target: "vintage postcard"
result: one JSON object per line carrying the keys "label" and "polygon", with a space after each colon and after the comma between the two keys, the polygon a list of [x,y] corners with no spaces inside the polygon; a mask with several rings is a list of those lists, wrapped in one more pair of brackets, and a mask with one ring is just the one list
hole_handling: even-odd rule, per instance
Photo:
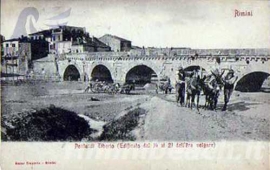
{"label": "vintage postcard", "polygon": [[269,1],[234,0],[230,1],[210,0],[63,0],[1,0],[1,135],[0,170],[25,170],[32,169],[39,170],[52,169],[57,170],[108,169],[112,170],[127,169],[163,170],[184,169],[269,169],[270,115],[270,5]]}

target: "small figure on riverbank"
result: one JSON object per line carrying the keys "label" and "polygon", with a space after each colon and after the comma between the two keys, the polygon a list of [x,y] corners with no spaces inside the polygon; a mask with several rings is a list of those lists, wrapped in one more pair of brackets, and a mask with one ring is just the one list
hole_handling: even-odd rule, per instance
{"label": "small figure on riverbank", "polygon": [[225,77],[223,81],[224,81],[224,105],[222,111],[226,111],[227,109],[227,105],[229,101],[233,91],[235,82],[237,81],[238,77],[234,75],[234,70],[230,69],[226,76]]}

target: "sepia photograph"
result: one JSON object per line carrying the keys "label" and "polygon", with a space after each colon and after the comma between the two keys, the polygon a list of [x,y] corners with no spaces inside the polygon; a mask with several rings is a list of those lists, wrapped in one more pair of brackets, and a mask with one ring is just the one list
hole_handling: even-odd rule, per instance
{"label": "sepia photograph", "polygon": [[[268,1],[219,1],[151,0],[147,1],[137,0],[73,0],[1,0],[1,141],[3,157],[9,153],[8,144],[16,148],[22,145],[27,148],[35,144],[40,146],[57,145],[74,145],[75,149],[88,149],[95,146],[99,148],[148,148],[163,147],[162,142],[170,142],[167,147],[215,148],[221,142],[237,142],[244,143],[243,148],[248,142],[262,143],[267,146],[270,140],[270,105],[270,22],[270,5]],[[53,165],[56,160],[48,162],[40,161],[32,162],[25,157],[21,157],[16,151],[11,152],[19,159],[11,160],[9,156],[1,161],[0,166],[18,169],[24,168],[49,169],[70,169],[62,165]],[[260,169],[269,169],[269,148],[262,154],[264,162]],[[165,166],[154,168],[150,166],[127,168],[128,169],[166,169]],[[31,149],[37,151],[41,147],[35,147]],[[251,156],[253,151],[247,151]]]}

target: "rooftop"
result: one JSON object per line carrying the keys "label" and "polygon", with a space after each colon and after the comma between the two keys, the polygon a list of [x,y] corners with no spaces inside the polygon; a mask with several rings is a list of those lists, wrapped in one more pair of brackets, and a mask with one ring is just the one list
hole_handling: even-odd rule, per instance
{"label": "rooftop", "polygon": [[12,38],[14,39],[9,39],[2,41],[4,42],[8,42],[19,41],[19,38]]}
{"label": "rooftop", "polygon": [[41,34],[45,36],[46,37],[51,36],[52,32],[52,30],[50,29],[48,30],[44,30],[30,34],[29,33],[30,37],[32,35],[40,35]]}
{"label": "rooftop", "polygon": [[60,25],[59,28],[79,28],[84,29],[85,27],[72,26],[68,25]]}
{"label": "rooftop", "polygon": [[113,38],[117,39],[121,41],[127,41],[131,42],[131,41],[117,36],[109,34],[105,34],[105,35],[101,37],[108,36],[109,36]]}

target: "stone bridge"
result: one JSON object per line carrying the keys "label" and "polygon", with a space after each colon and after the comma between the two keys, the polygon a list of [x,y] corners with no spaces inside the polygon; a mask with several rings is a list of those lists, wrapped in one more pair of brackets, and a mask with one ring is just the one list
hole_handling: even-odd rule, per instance
{"label": "stone bridge", "polygon": [[198,53],[179,55],[130,55],[130,53],[122,52],[91,53],[67,54],[60,56],[57,62],[58,67],[58,71],[63,81],[70,80],[70,81],[79,80],[83,81],[94,80],[107,81],[124,83],[125,82],[132,82],[141,83],[150,82],[153,75],[156,75],[158,79],[168,76],[174,84],[175,80],[175,73],[179,65],[185,68],[185,70],[190,71],[196,69],[204,70],[209,73],[212,70],[216,68],[223,69],[235,69],[235,74],[239,77],[237,85],[243,85],[246,83],[255,82],[257,83],[251,83],[252,86],[257,86],[260,88],[265,79],[270,75],[270,55],[269,50],[267,52],[254,54],[241,53],[235,54],[226,53],[228,54],[220,53],[216,54],[202,53]]}

